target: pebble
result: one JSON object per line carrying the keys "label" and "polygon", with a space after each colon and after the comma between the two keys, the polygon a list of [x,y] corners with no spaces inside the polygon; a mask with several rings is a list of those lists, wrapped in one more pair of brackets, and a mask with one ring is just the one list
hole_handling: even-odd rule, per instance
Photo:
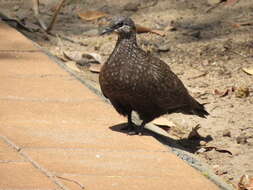
{"label": "pebble", "polygon": [[206,149],[203,147],[198,150],[195,152],[198,154],[206,152]]}
{"label": "pebble", "polygon": [[247,142],[247,137],[245,135],[241,135],[236,138],[236,142],[239,144],[246,144]]}
{"label": "pebble", "polygon": [[219,165],[213,165],[213,169],[217,170],[221,167]]}
{"label": "pebble", "polygon": [[223,137],[231,137],[231,132],[227,129],[225,129],[222,134]]}
{"label": "pebble", "polygon": [[17,5],[16,4],[13,8],[14,11],[18,11],[20,7]]}

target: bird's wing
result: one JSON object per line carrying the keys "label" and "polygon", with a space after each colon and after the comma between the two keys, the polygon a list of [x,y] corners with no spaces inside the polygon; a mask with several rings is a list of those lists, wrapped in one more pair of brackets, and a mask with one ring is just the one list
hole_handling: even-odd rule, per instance
{"label": "bird's wing", "polygon": [[146,71],[143,73],[142,80],[146,80],[139,83],[141,86],[141,84],[146,85],[138,89],[142,89],[140,92],[155,103],[160,105],[165,106],[168,108],[181,107],[188,105],[189,95],[187,90],[181,81],[177,76],[176,74],[172,72],[170,68],[166,63],[159,59],[155,57],[150,57]]}

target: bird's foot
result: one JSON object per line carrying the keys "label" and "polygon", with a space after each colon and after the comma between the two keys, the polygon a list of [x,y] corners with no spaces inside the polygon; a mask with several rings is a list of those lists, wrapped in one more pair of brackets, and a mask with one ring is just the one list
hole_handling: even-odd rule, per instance
{"label": "bird's foot", "polygon": [[126,131],[128,135],[138,135],[136,134],[140,135],[139,130],[136,129],[138,128],[135,124],[131,123],[133,124],[128,124],[122,127],[121,130]]}

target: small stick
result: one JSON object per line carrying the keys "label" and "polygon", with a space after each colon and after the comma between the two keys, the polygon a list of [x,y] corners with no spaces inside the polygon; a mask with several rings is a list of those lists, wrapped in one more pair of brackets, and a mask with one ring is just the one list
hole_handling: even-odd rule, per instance
{"label": "small stick", "polygon": [[59,176],[55,176],[58,178],[68,181],[72,182],[78,185],[78,187],[79,185],[81,189],[85,189],[84,185],[83,185],[77,181],[63,177]]}
{"label": "small stick", "polygon": [[226,2],[228,0],[221,0],[213,6],[209,8],[205,11],[207,13],[214,9],[218,7],[222,4]]}
{"label": "small stick", "polygon": [[58,5],[51,21],[47,29],[46,28],[46,32],[50,32],[52,29],[54,25],[58,15],[66,0],[62,0]]}
{"label": "small stick", "polygon": [[47,27],[43,21],[40,16],[39,9],[39,0],[33,0],[33,11],[36,18],[38,20],[39,24],[43,30],[47,32],[48,34],[51,31],[56,21],[58,15],[66,0],[61,0],[61,1],[58,5],[50,23],[48,27]]}
{"label": "small stick", "polygon": [[38,21],[40,26],[41,26],[42,29],[46,31],[47,29],[46,25],[44,23],[41,19],[40,15],[39,14],[39,0],[33,0],[33,11],[35,16]]}
{"label": "small stick", "polygon": [[209,72],[205,72],[201,74],[196,76],[190,77],[189,76],[188,80],[192,79],[196,79],[207,75],[208,73]]}

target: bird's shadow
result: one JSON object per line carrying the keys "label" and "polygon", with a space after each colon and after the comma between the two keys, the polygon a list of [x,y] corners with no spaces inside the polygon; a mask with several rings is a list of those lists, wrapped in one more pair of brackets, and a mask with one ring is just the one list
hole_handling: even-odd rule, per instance
{"label": "bird's shadow", "polygon": [[[201,146],[200,142],[203,141],[207,143],[213,140],[213,138],[209,135],[205,137],[199,137],[175,139],[156,133],[153,131],[146,129],[144,129],[143,132],[142,136],[150,136],[154,138],[161,143],[172,148],[175,148],[183,150],[191,153],[195,153],[197,151],[201,148]],[[113,131],[119,132],[128,135],[128,131],[127,130],[123,130],[121,129],[127,125],[127,123],[122,123],[109,127],[109,128]],[[165,128],[169,129],[171,127],[167,126],[157,126],[163,129]]]}

